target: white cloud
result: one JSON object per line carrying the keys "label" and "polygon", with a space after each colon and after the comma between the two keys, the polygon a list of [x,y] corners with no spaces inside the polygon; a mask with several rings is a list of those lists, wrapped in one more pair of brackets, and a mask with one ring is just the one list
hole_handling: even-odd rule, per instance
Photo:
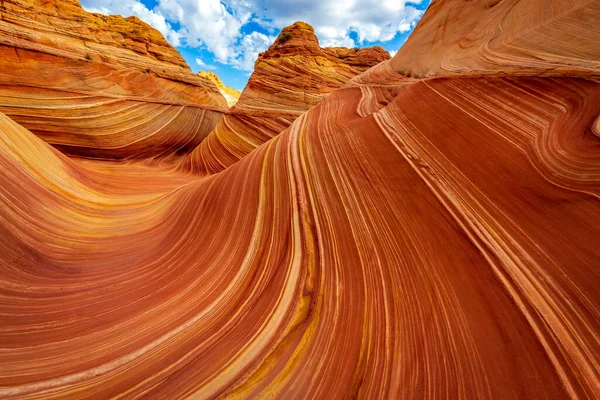
{"label": "white cloud", "polygon": [[246,71],[251,71],[260,52],[265,51],[276,38],[275,36],[268,36],[259,32],[255,31],[250,34],[245,35],[239,44],[235,46],[236,51],[239,55],[230,64],[235,68]]}
{"label": "white cloud", "polygon": [[198,58],[195,59],[195,60],[198,65],[202,68],[206,70],[213,70],[217,69],[217,66],[209,64],[207,64],[202,60]]}
{"label": "white cloud", "polygon": [[307,22],[313,26],[322,45],[343,45],[349,47],[355,44],[350,37],[350,32],[355,32],[359,43],[380,41],[385,42],[391,40],[398,32],[404,33],[413,28],[423,12],[413,7],[423,0],[305,0],[301,2],[294,0],[256,0],[257,8],[266,10],[265,15],[261,16],[265,24],[272,24],[280,28],[299,20]]}
{"label": "white cloud", "polygon": [[204,46],[215,55],[216,62],[229,63],[236,57],[234,45],[239,41],[241,27],[247,22],[251,15],[245,12],[239,13],[232,9],[228,9],[225,5],[218,0],[160,0],[155,10],[163,15],[170,21],[177,23],[181,26],[180,35],[188,46],[195,47]]}
{"label": "white cloud", "polygon": [[390,50],[388,51],[390,55],[392,58],[397,54],[397,50]]}
{"label": "white cloud", "polygon": [[[258,54],[268,48],[275,38],[272,34],[266,35],[258,31],[248,32],[242,28],[249,22],[258,23],[269,32],[273,32],[299,20],[307,22],[313,26],[322,46],[339,46],[352,47],[365,42],[385,42],[391,40],[398,32],[404,33],[412,29],[423,12],[408,4],[418,5],[422,0],[223,0],[158,0],[157,6],[151,10],[138,0],[81,0],[85,9],[106,13],[121,14],[125,16],[135,15],[156,28],[175,46],[183,45],[204,48],[213,54],[216,61],[244,71],[250,71]],[[357,42],[350,37],[351,31],[357,36]]]}
{"label": "white cloud", "polygon": [[110,14],[110,10],[105,7],[98,8],[94,7],[86,7],[84,4],[83,8],[87,11],[92,13],[109,14]]}

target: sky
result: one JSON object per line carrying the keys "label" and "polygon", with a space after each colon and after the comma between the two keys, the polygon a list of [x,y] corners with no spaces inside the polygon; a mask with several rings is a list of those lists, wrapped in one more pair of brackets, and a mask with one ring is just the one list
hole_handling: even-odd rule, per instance
{"label": "sky", "polygon": [[259,53],[266,50],[275,39],[282,28],[298,21],[304,21],[312,25],[322,47],[336,46],[355,47],[366,47],[380,45],[393,55],[404,42],[422,15],[431,0],[184,0],[81,0],[82,5],[87,11],[108,14],[119,14],[125,17],[136,16],[160,31],[171,44],[177,48],[193,71],[206,70],[215,72],[225,84],[241,91],[244,87],[252,71],[254,63]]}

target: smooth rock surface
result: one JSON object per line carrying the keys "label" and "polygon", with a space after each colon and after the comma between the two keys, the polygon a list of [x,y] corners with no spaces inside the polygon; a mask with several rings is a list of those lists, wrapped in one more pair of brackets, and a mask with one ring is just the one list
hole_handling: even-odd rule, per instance
{"label": "smooth rock surface", "polygon": [[[597,81],[597,29],[579,29],[565,58],[566,40],[549,33],[557,29],[575,34],[571,24],[600,27],[600,15],[592,1],[462,1],[436,0],[406,44],[426,57],[409,60],[404,51],[347,82],[281,132],[220,172],[202,177],[150,158],[146,162],[83,160],[65,155],[3,113],[0,122],[0,398],[122,398],[491,399],[600,399],[600,128],[600,85]],[[505,38],[518,38],[517,42],[498,41],[503,54],[492,62],[487,58],[499,28]],[[470,19],[476,46],[455,45]],[[541,66],[541,47],[546,61],[561,58],[561,67],[551,72]],[[171,161],[190,164],[190,158]]]}
{"label": "smooth rock surface", "polygon": [[163,157],[192,150],[213,130],[228,105],[213,81],[194,75],[174,48],[167,43],[160,33],[135,17],[107,16],[88,13],[74,0],[47,2],[40,0],[4,0],[0,5],[0,110],[47,142],[69,154],[94,158],[117,159]]}

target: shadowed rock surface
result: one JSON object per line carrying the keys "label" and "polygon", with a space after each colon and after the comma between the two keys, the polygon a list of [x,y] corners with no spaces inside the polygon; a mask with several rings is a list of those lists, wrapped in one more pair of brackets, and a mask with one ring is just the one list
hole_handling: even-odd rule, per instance
{"label": "shadowed rock surface", "polygon": [[[211,398],[590,399],[600,398],[600,245],[600,90],[597,65],[600,13],[594,0],[434,1],[404,47],[394,58],[363,72],[297,118],[289,127],[220,172],[205,176],[180,172],[196,162],[190,158],[128,162],[82,160],[65,155],[11,118],[0,116],[0,398]],[[416,52],[412,63],[406,52]]]}
{"label": "shadowed rock surface", "polygon": [[135,17],[105,16],[85,12],[76,0],[58,0],[54,2],[39,0],[3,0],[0,8],[0,111],[65,153],[94,158],[118,159],[160,157],[193,149],[211,132],[228,106],[213,81],[194,75],[178,52],[168,44],[160,33]]}

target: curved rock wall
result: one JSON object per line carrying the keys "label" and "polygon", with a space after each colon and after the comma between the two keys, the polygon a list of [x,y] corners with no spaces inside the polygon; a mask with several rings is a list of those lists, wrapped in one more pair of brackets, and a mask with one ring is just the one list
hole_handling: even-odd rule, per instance
{"label": "curved rock wall", "polygon": [[142,158],[180,154],[192,150],[213,130],[228,105],[212,81],[194,75],[176,50],[167,43],[160,33],[138,19],[86,13],[76,1],[20,1],[4,0],[0,9],[0,110],[43,139],[67,153],[84,157],[113,159]]}
{"label": "curved rock wall", "polygon": [[[512,60],[494,73],[443,73],[437,57],[405,64],[405,54],[367,70],[295,120],[289,127],[220,172],[205,177],[181,172],[166,163],[114,162],[70,158],[3,114],[0,119],[0,398],[284,398],[579,399],[600,397],[600,276],[598,271],[600,226],[600,85],[595,79],[593,48],[576,45],[558,72],[550,74],[536,62],[512,75]],[[505,11],[479,28],[483,43],[491,43],[502,25],[505,36],[526,40],[518,54],[530,54],[545,45],[548,60],[559,57],[565,46],[559,41],[544,43],[548,27],[572,29],[561,15],[580,15],[577,21],[600,23],[600,14],[587,2],[506,1],[486,3]],[[449,18],[441,31],[432,22],[459,14],[483,22],[490,11],[475,1],[463,2],[436,0],[407,44],[436,35],[440,38],[422,45],[453,60],[461,47],[440,51],[464,26]],[[501,25],[513,17],[510,11],[524,6],[529,13],[544,15],[550,2],[564,12],[542,28],[520,23]],[[594,29],[580,31],[574,43],[596,45]],[[483,62],[471,52],[462,59],[472,65]],[[421,78],[416,71],[435,71],[440,76]]]}
{"label": "curved rock wall", "polygon": [[323,100],[330,94],[354,77],[371,67],[390,58],[388,53],[380,47],[358,49],[336,48],[321,48],[312,27],[304,22],[297,22],[281,30],[278,38],[266,52],[260,54],[255,64],[254,70],[237,103],[201,145],[192,153],[183,165],[184,169],[200,174],[216,173],[234,164],[252,151],[284,130],[300,115]]}

